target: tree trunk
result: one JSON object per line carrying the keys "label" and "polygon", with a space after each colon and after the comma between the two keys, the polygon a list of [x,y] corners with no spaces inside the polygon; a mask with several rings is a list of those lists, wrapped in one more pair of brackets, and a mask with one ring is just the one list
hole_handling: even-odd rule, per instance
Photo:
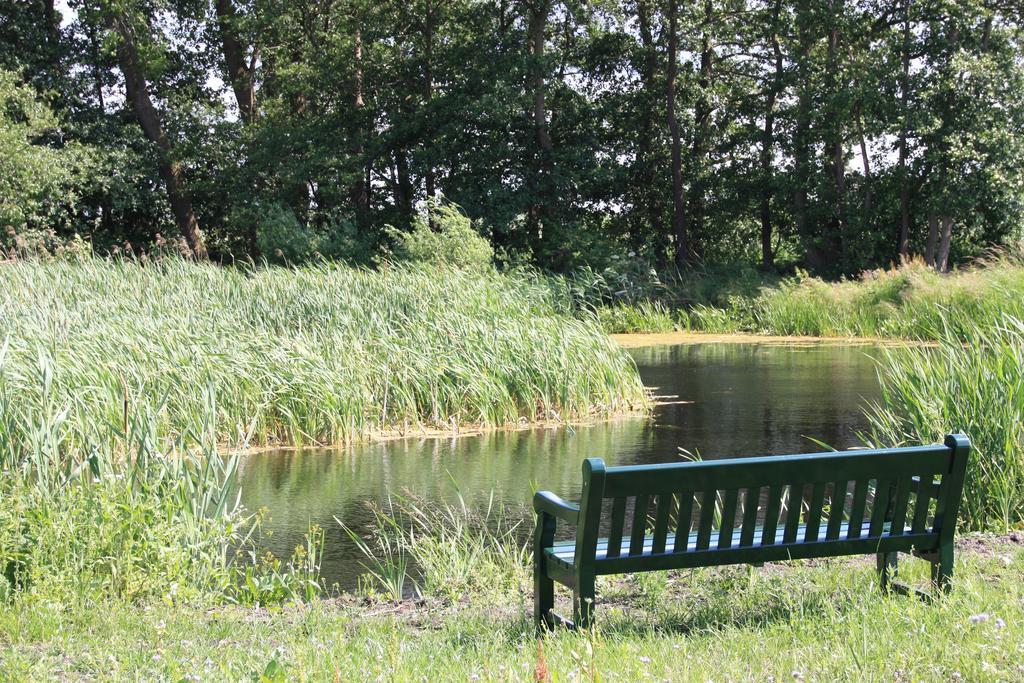
{"label": "tree trunk", "polygon": [[235,31],[236,12],[232,0],[215,0],[215,8],[222,50],[229,82],[232,88],[242,121],[248,123],[256,116],[256,106],[252,66],[246,64],[245,53]]}
{"label": "tree trunk", "polygon": [[926,264],[932,267],[936,267],[939,232],[939,224],[938,217],[931,212],[928,216],[928,232],[925,249],[924,258]]}
{"label": "tree trunk", "polygon": [[92,70],[94,94],[96,98],[98,109],[101,114],[105,112],[105,99],[103,91],[103,73],[104,69],[101,66],[101,49],[95,26],[92,22],[85,22],[85,29],[90,48],[90,54],[92,61]]}
{"label": "tree trunk", "polygon": [[797,85],[798,92],[794,136],[794,181],[796,185],[793,200],[793,211],[796,230],[804,246],[808,266],[812,269],[819,269],[824,263],[825,259],[809,220],[807,203],[810,181],[810,129],[811,111],[810,68],[809,64],[812,41],[810,30],[811,22],[809,0],[798,0],[796,18],[798,34],[798,49],[796,57]]}
{"label": "tree trunk", "polygon": [[170,142],[163,129],[160,117],[153,104],[132,30],[123,16],[109,13],[106,17],[108,25],[119,37],[116,53],[119,67],[124,77],[127,98],[147,139],[157,147],[159,172],[167,190],[169,202],[177,225],[194,257],[198,259],[205,259],[207,255],[204,239],[194,212],[181,163],[173,158]]}
{"label": "tree trunk", "polygon": [[937,255],[934,268],[940,272],[948,272],[950,268],[949,258],[951,245],[951,240],[953,224],[953,218],[950,216],[942,216],[940,221],[941,225],[941,236]]}
{"label": "tree trunk", "polygon": [[356,18],[354,37],[353,61],[355,71],[353,91],[353,102],[355,114],[352,154],[359,169],[358,174],[351,187],[351,198],[355,212],[357,226],[365,231],[369,224],[369,199],[368,186],[363,168],[363,123],[361,119],[364,107],[363,58],[360,19]]}
{"label": "tree trunk", "polygon": [[694,112],[695,128],[692,149],[692,170],[688,206],[690,251],[697,258],[700,254],[701,239],[704,234],[704,221],[707,187],[712,107],[710,93],[712,83],[714,63],[714,54],[711,36],[713,17],[713,0],[705,0],[701,33],[701,54],[698,86],[699,90]]}
{"label": "tree trunk", "polygon": [[770,93],[766,107],[762,146],[760,155],[761,175],[761,192],[760,207],[762,265],[767,269],[774,267],[774,256],[772,248],[772,238],[773,230],[771,208],[771,201],[773,194],[773,187],[772,156],[775,97],[775,93]]}
{"label": "tree trunk", "polygon": [[865,215],[865,228],[870,229],[871,223],[873,216],[873,177],[870,164],[870,158],[867,147],[862,113],[858,102],[856,117],[857,130],[863,170],[865,181],[864,209]]}
{"label": "tree trunk", "polygon": [[638,165],[640,170],[638,188],[646,200],[646,212],[651,233],[659,239],[664,233],[661,207],[658,197],[655,169],[655,162],[652,151],[652,143],[654,135],[654,110],[657,70],[657,58],[656,47],[651,26],[651,9],[647,0],[637,0],[637,16],[643,56],[641,78],[644,92],[646,96],[640,123],[638,146]]}
{"label": "tree trunk", "polygon": [[[424,97],[428,107],[433,98],[434,88],[433,65],[433,49],[435,29],[435,21],[434,8],[433,4],[428,4],[424,26]],[[436,192],[435,171],[429,153],[426,160],[425,179],[425,192],[428,200],[434,200]],[[433,228],[433,218],[431,217],[431,227]]]}
{"label": "tree trunk", "polygon": [[668,6],[669,20],[667,81],[666,93],[667,101],[667,120],[671,138],[671,160],[673,215],[673,227],[676,244],[675,262],[680,267],[687,267],[691,262],[691,250],[688,237],[688,228],[685,207],[682,173],[682,153],[680,127],[676,115],[676,82],[678,66],[678,0],[669,0]]}
{"label": "tree trunk", "polygon": [[898,253],[901,261],[908,260],[910,253],[910,179],[907,165],[908,157],[908,139],[909,95],[910,43],[911,37],[909,7],[911,0],[905,0],[904,7],[903,33],[901,55],[902,66],[900,82],[901,92],[901,126],[898,143],[898,161],[900,184],[900,227],[898,243]]}
{"label": "tree trunk", "polygon": [[774,267],[774,254],[772,246],[773,227],[772,220],[771,203],[774,193],[773,155],[774,143],[774,126],[776,102],[782,87],[782,80],[784,76],[784,61],[778,37],[778,28],[781,9],[781,0],[776,0],[773,5],[771,29],[771,41],[775,64],[773,79],[767,90],[762,143],[760,153],[761,187],[760,209],[762,265],[767,269]]}
{"label": "tree trunk", "polygon": [[397,149],[394,153],[397,177],[395,203],[406,226],[411,225],[413,210],[412,202],[413,188],[406,153],[404,149]]}
{"label": "tree trunk", "polygon": [[[834,186],[834,213],[833,228],[828,240],[829,248],[835,255],[841,257],[847,230],[846,203],[845,153],[842,120],[844,112],[832,111],[831,116],[831,138],[832,170]],[[836,24],[843,15],[844,9],[842,0],[829,0],[833,24],[829,34],[827,56],[827,79],[830,93],[836,94],[843,85],[839,82],[839,56],[842,36],[839,28]]]}
{"label": "tree trunk", "polygon": [[544,243],[543,224],[548,210],[550,174],[551,170],[553,145],[548,128],[546,107],[545,60],[546,27],[551,9],[551,0],[534,0],[528,4],[528,35],[531,60],[530,88],[533,94],[532,117],[537,153],[538,164],[535,170],[534,193],[528,212],[528,221],[538,246]]}

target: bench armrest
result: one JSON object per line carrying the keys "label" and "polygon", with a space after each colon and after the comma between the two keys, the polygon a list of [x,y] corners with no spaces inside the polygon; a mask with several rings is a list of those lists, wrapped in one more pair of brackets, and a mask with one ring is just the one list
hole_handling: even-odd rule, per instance
{"label": "bench armrest", "polygon": [[576,524],[578,520],[579,506],[568,502],[555,494],[548,491],[540,491],[535,494],[533,501],[534,509],[537,513],[546,513],[556,518],[572,524]]}

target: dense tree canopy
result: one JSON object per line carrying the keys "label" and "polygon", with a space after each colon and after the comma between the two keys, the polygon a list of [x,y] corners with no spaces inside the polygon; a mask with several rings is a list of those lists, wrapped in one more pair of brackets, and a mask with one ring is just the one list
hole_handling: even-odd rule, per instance
{"label": "dense tree canopy", "polygon": [[657,265],[728,261],[800,265],[827,276],[851,273],[918,254],[940,268],[1021,234],[1024,197],[1024,11],[1016,0],[110,0],[13,0],[0,7],[0,237],[6,247],[81,236],[100,251],[121,248],[148,249],[171,236],[196,256],[299,260],[317,254],[365,263],[395,244],[396,235],[420,225],[419,212],[443,199],[458,205],[504,260],[562,270],[631,252]]}

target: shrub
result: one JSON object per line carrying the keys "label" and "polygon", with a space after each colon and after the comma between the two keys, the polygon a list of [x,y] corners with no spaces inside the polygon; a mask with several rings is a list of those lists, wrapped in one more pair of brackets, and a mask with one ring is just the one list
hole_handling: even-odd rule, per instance
{"label": "shrub", "polygon": [[429,203],[426,213],[417,216],[410,232],[404,233],[391,228],[391,235],[396,241],[395,256],[402,260],[417,262],[437,263],[478,270],[492,268],[494,260],[494,252],[488,240],[477,232],[472,222],[456,205],[445,202]]}
{"label": "shrub", "polygon": [[77,143],[46,144],[46,139],[55,137],[52,132],[59,129],[59,120],[41,101],[30,88],[19,85],[15,74],[0,69],[0,250],[9,250],[21,254],[47,253],[63,241],[56,236],[55,227],[66,227],[75,206],[86,190],[88,174],[98,154],[95,150]]}
{"label": "shrub", "polygon": [[317,249],[318,241],[312,229],[298,219],[290,209],[276,204],[263,210],[258,219],[256,230],[257,244],[261,255],[271,263],[300,263],[309,259]]}
{"label": "shrub", "polygon": [[669,310],[659,303],[642,302],[634,305],[620,304],[596,308],[596,315],[603,328],[610,333],[653,333],[670,332],[676,329],[676,321]]}

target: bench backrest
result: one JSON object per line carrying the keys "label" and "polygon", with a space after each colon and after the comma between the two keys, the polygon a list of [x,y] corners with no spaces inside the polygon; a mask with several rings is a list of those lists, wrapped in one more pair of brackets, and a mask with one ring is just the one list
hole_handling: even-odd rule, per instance
{"label": "bench backrest", "polygon": [[[970,447],[966,435],[949,435],[941,445],[605,468],[601,458],[586,459],[574,560],[577,565],[592,565],[598,573],[875,552],[916,549],[923,551],[935,550],[942,541],[952,542]],[[600,536],[607,536],[607,546],[597,547]]]}

